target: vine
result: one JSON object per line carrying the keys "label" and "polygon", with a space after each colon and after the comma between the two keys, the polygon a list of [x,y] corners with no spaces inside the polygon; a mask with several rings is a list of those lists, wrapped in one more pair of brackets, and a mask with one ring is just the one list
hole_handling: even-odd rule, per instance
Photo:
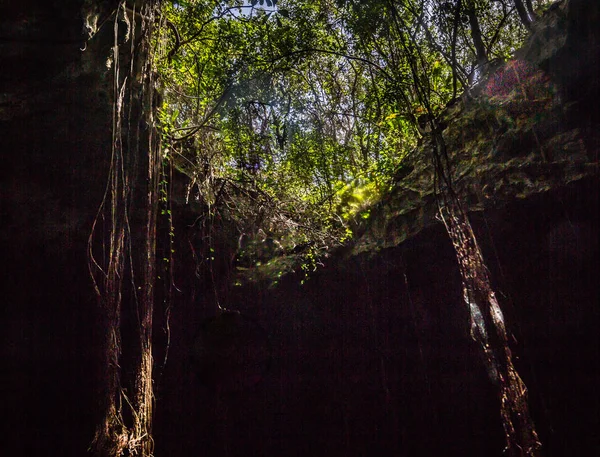
{"label": "vine", "polygon": [[[97,296],[105,317],[105,374],[106,384],[102,400],[104,416],[96,431],[91,447],[95,454],[101,456],[120,456],[126,454],[132,456],[149,457],[153,455],[152,422],[154,406],[153,383],[152,327],[154,306],[156,265],[156,229],[158,201],[158,143],[153,131],[154,79],[151,45],[159,3],[154,1],[128,3],[120,0],[116,11],[108,18],[113,18],[112,77],[113,91],[112,142],[109,171],[105,193],[92,227],[88,243],[89,269]],[[122,333],[122,320],[134,316],[137,323],[133,339],[137,344],[124,346],[123,339],[133,337]],[[130,375],[121,370],[124,360],[131,361],[133,368]]]}

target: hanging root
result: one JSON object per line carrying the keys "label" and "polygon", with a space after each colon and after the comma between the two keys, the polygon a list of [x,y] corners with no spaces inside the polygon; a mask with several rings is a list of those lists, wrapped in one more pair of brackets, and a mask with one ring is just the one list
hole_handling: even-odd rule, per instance
{"label": "hanging root", "polygon": [[455,194],[447,190],[443,203],[440,207],[440,215],[453,244],[458,260],[463,286],[463,294],[471,315],[471,330],[473,339],[478,343],[483,352],[488,373],[494,384],[498,386],[501,406],[501,414],[506,440],[506,450],[511,457],[539,457],[541,445],[529,412],[527,393],[527,388],[514,367],[508,341],[503,315],[491,285],[488,271],[470,223]]}
{"label": "hanging root", "polygon": [[[114,18],[113,72],[113,112],[111,157],[106,189],[88,243],[89,270],[106,320],[104,348],[105,377],[106,383],[103,398],[104,415],[97,428],[91,447],[96,455],[104,457],[134,456],[153,457],[152,423],[154,404],[152,373],[152,326],[155,274],[156,217],[158,205],[158,148],[153,129],[143,129],[141,125],[153,127],[152,113],[154,89],[152,66],[151,39],[154,26],[154,15],[158,9],[158,0],[141,2],[140,10],[127,8],[125,0],[120,2]],[[122,313],[138,316],[138,323],[133,340],[140,344],[125,348],[133,367],[127,374],[121,370],[122,355],[121,318]],[[96,230],[103,222],[106,226],[102,239],[95,240]],[[125,42],[120,32],[119,27],[125,27]],[[142,222],[138,214],[145,214]]]}

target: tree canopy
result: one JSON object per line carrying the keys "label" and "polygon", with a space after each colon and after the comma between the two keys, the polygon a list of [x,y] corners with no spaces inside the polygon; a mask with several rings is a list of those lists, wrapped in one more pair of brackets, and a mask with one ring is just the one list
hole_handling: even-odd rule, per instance
{"label": "tree canopy", "polygon": [[227,222],[236,235],[252,240],[272,238],[283,253],[303,249],[316,259],[351,237],[369,217],[369,207],[385,194],[406,157],[427,129],[435,128],[435,119],[447,104],[474,85],[497,60],[507,59],[520,44],[536,16],[533,9],[546,2],[526,0],[311,0],[255,0],[249,1],[184,0],[164,3],[161,32],[157,38],[158,69],[164,98],[160,107],[160,126],[163,136],[164,158],[191,179],[187,197],[202,207],[208,225],[216,218]]}

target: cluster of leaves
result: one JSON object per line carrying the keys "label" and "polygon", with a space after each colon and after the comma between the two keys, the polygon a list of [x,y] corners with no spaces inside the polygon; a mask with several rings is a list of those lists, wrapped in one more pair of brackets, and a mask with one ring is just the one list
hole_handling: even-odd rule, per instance
{"label": "cluster of leaves", "polygon": [[367,2],[356,0],[251,0],[182,0],[164,4],[162,33],[158,36],[159,72],[165,96],[159,114],[166,154],[178,169],[190,177],[194,190],[192,196],[204,209],[233,223],[238,233],[255,240],[265,235],[278,241],[283,253],[298,252],[298,246],[307,246],[306,256],[317,257],[351,237],[352,231],[369,217],[369,206],[385,193],[403,157],[416,143],[419,136],[417,127],[419,115],[435,116],[469,84],[469,78],[486,59],[509,56],[525,35],[512,0],[375,0]]}

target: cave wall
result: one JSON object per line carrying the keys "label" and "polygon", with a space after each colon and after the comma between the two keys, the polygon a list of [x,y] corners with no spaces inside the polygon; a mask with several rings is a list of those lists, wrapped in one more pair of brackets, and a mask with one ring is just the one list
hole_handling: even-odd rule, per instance
{"label": "cave wall", "polygon": [[[301,276],[289,277],[274,289],[259,286],[236,289],[220,304],[256,321],[269,335],[272,351],[271,366],[257,385],[237,392],[205,385],[188,353],[205,318],[214,314],[214,297],[207,291],[191,300],[178,300],[173,309],[171,329],[174,335],[169,361],[159,384],[156,430],[157,450],[162,455],[291,455],[332,455],[501,456],[504,445],[498,399],[470,334],[469,314],[462,300],[460,278],[453,249],[441,224],[428,228],[397,247],[326,262],[326,266],[301,286]],[[474,213],[471,217],[507,321],[515,363],[529,389],[532,413],[543,443],[545,456],[595,455],[600,448],[597,435],[600,373],[598,290],[599,258],[598,179],[589,179],[496,209]],[[221,386],[228,385],[225,374]]]}
{"label": "cave wall", "polygon": [[101,384],[98,331],[99,314],[87,270],[86,247],[92,221],[104,192],[110,149],[111,114],[109,74],[105,64],[111,44],[106,38],[89,43],[86,52],[81,14],[82,2],[74,0],[39,2],[26,0],[17,2],[2,2],[0,9],[0,57],[3,61],[0,76],[0,133],[3,161],[0,173],[1,217],[0,238],[2,257],[2,314],[0,321],[2,372],[0,383],[7,426],[0,446],[0,454],[29,456],[48,455],[82,456],[89,445],[98,413],[96,393]]}

